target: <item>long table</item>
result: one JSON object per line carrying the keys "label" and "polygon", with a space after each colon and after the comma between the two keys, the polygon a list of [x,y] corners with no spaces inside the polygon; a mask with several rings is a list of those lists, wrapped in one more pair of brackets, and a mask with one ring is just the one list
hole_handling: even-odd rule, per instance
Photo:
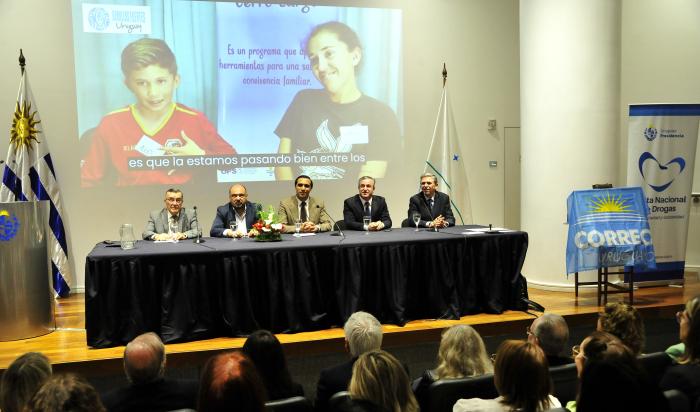
{"label": "long table", "polygon": [[496,313],[515,308],[520,296],[519,277],[528,245],[527,232],[464,234],[466,226],[457,226],[438,232],[406,228],[370,233],[346,231],[344,237],[324,233],[299,238],[284,234],[282,242],[256,242],[250,239],[206,238],[206,243],[196,244],[189,240],[173,243],[138,242],[135,249],[124,251],[114,245],[97,244],[86,259],[85,275],[86,281],[85,313],[88,346],[98,348],[123,345],[145,331],[157,332],[166,343],[196,340],[222,336],[242,336],[262,328],[278,333],[319,330],[341,325],[355,311],[364,310],[374,314],[381,322],[402,325],[411,319],[456,318],[473,313]]}

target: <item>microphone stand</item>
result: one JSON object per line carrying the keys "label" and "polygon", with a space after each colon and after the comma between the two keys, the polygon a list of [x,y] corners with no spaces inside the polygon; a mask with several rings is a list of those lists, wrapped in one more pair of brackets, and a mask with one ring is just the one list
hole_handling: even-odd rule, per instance
{"label": "microphone stand", "polygon": [[201,232],[198,218],[197,213],[197,206],[193,206],[194,211],[194,215],[195,219],[197,222],[197,236],[193,242],[194,243],[198,244],[205,243],[205,240],[201,238]]}
{"label": "microphone stand", "polygon": [[319,208],[322,213],[325,213],[328,218],[332,221],[333,225],[333,227],[337,227],[338,231],[339,232],[334,232],[329,235],[334,236],[340,236],[344,238],[345,238],[345,236],[341,228],[340,227],[325,209],[326,208],[322,208],[317,203],[316,207]]}

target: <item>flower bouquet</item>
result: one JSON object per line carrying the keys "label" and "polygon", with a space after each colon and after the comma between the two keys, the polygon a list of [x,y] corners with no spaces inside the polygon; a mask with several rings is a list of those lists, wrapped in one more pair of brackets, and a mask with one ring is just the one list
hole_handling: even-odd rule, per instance
{"label": "flower bouquet", "polygon": [[266,210],[259,209],[257,213],[257,222],[253,224],[253,226],[248,235],[249,237],[253,237],[255,241],[280,241],[283,224],[279,222],[278,216],[271,204]]}

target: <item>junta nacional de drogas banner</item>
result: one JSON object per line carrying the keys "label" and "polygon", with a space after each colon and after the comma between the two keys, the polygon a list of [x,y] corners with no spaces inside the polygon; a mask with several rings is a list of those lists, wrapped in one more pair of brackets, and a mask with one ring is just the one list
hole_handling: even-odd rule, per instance
{"label": "junta nacional de drogas banner", "polygon": [[628,186],[642,186],[649,210],[649,220],[656,253],[657,269],[644,272],[644,276],[638,277],[639,281],[667,281],[682,280],[684,271],[689,211],[694,165],[700,118],[700,104],[636,104],[629,107],[628,159],[627,182]]}

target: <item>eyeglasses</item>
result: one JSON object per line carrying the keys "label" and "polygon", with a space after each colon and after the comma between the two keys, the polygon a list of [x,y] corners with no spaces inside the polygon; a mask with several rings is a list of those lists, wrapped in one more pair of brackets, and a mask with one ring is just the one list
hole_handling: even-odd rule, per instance
{"label": "eyeglasses", "polygon": [[168,197],[170,198],[166,198],[166,202],[167,201],[171,203],[182,203],[183,201],[183,199],[181,198],[176,198]]}

